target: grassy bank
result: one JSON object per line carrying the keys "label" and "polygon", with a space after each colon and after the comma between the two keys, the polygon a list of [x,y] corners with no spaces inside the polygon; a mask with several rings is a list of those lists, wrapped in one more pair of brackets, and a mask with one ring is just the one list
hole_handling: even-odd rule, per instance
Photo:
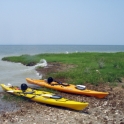
{"label": "grassy bank", "polygon": [[116,84],[122,81],[122,79],[124,76],[124,52],[112,53],[98,53],[92,52],[94,53],[87,52],[83,52],[85,53],[72,53],[66,54],[62,53],[56,54],[45,54],[29,55],[13,56],[1,58],[3,59],[1,60],[15,62],[19,62],[25,65],[34,65],[40,61],[41,59],[45,59],[48,62],[60,62],[64,64],[68,64],[73,65],[73,68],[68,69],[67,71],[56,73],[50,73],[47,77],[51,76],[55,78],[64,78],[68,79],[68,83],[81,84],[89,83],[97,85],[100,83],[106,83],[108,82],[113,85],[114,84]]}

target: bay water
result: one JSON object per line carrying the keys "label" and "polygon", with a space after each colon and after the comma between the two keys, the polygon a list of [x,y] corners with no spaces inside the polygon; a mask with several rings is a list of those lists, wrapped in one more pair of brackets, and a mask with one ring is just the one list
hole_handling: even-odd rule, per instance
{"label": "bay water", "polygon": [[[124,52],[124,45],[0,45],[0,83],[8,84],[9,83],[13,85],[15,85],[19,86],[23,83],[27,83],[25,79],[25,78],[30,77],[28,78],[33,78],[38,79],[42,77],[42,76],[38,74],[35,70],[35,66],[30,66],[32,67],[22,65],[21,63],[16,63],[4,61],[2,61],[2,58],[8,56],[17,56],[25,54],[36,55],[34,54],[47,53],[69,53],[67,54],[74,52]],[[2,91],[2,89],[0,86],[0,91]],[[45,59],[43,58],[42,58],[40,59]]]}

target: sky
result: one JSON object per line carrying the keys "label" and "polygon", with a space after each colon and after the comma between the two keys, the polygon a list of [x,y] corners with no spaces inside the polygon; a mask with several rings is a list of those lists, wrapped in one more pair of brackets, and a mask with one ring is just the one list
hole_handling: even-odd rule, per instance
{"label": "sky", "polygon": [[46,44],[71,45],[124,45],[124,0],[0,0],[0,45],[16,45],[14,44],[21,45],[42,45]]}

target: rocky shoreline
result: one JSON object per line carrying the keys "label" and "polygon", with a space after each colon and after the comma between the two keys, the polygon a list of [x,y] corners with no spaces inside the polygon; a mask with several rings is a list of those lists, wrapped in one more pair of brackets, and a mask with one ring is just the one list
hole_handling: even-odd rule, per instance
{"label": "rocky shoreline", "polygon": [[[29,100],[18,102],[14,101],[8,102],[10,101],[3,101],[7,103],[6,104],[2,104],[1,100],[0,102],[0,106],[5,109],[0,109],[0,124],[28,124],[79,124],[124,124],[124,89],[122,86],[124,85],[124,81],[122,81],[122,82],[117,85],[119,86],[113,87],[106,85],[93,86],[89,84],[86,84],[86,85],[88,89],[92,89],[100,91],[105,91],[109,92],[109,94],[106,98],[102,99],[98,99],[93,97],[89,97],[80,95],[75,95],[59,92],[55,92],[58,94],[66,98],[75,100],[80,101],[84,101],[89,102],[89,105],[85,110],[81,111],[75,111],[68,109],[37,103]],[[57,64],[56,65],[59,70],[55,70],[55,64],[53,70],[51,65],[50,68],[44,68],[37,70],[38,72],[43,74],[45,75],[50,70],[55,72],[60,71],[62,66],[65,67],[65,65]],[[2,99],[4,94],[8,95],[4,92],[3,92],[1,93],[0,94],[0,99]],[[10,108],[6,108],[8,104],[12,110],[10,110]],[[14,97],[9,95],[11,94],[7,94],[11,97]],[[62,79],[60,80],[64,80],[66,79]]]}

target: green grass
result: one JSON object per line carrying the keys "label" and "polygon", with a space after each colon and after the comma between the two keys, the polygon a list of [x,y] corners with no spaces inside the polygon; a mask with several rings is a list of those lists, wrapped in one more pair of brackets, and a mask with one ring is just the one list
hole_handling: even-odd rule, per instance
{"label": "green grass", "polygon": [[[2,99],[5,100],[12,102],[12,101],[21,102],[28,99],[26,99],[26,98],[14,95],[7,93],[5,93]],[[11,96],[12,96],[12,97],[11,98]]]}
{"label": "green grass", "polygon": [[66,54],[62,53],[56,54],[44,54],[30,55],[12,56],[2,58],[2,60],[7,61],[15,62],[19,62],[25,65],[27,65],[30,63],[34,63],[34,64],[38,63],[41,59],[45,59],[48,62],[60,62],[66,64],[73,64],[75,68],[72,68],[63,72],[55,73],[54,74],[52,73],[49,74],[48,77],[51,76],[54,78],[66,78],[68,82],[66,83],[81,84],[90,83],[96,85],[97,85],[100,83],[105,83],[109,82],[112,83],[117,82],[121,82],[121,78],[124,77],[124,52],[110,53],[85,52],[81,53],[74,53]]}

